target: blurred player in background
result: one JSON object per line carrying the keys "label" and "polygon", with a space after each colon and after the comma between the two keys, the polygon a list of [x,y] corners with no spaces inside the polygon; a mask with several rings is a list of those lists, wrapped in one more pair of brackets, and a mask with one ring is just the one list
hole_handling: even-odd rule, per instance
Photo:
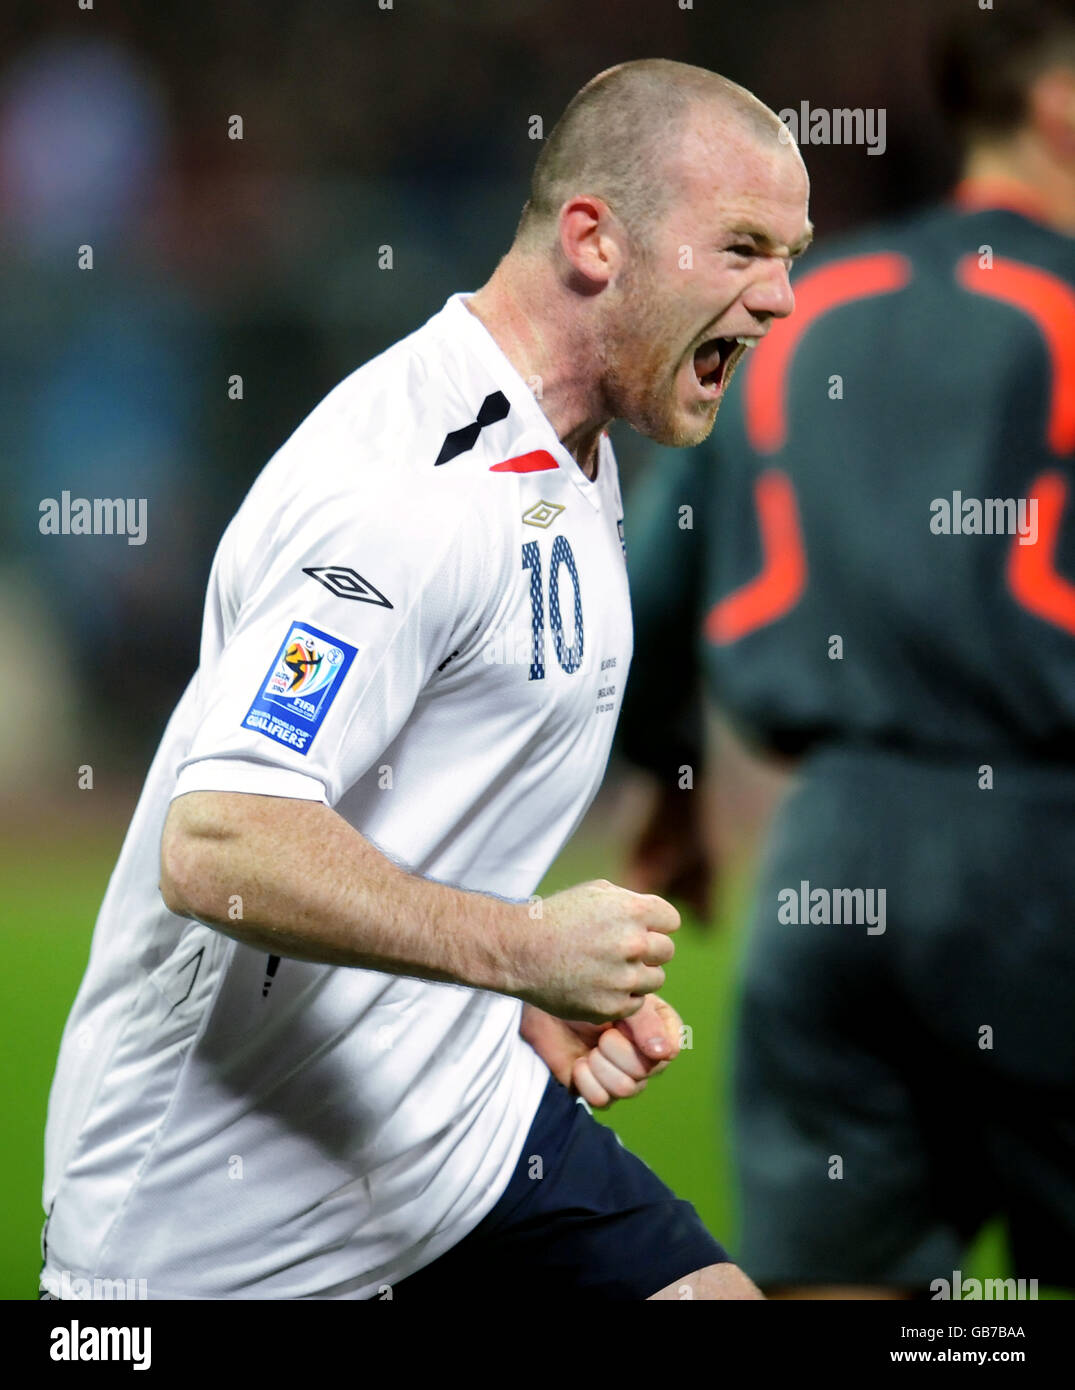
{"label": "blurred player in background", "polygon": [[[544,146],[514,246],[475,296],[455,295],[427,324],[342,382],[312,413],[261,474],[221,541],[209,583],[199,669],[165,732],[101,910],[87,973],[65,1031],[49,1107],[44,1292],[63,1297],[63,1278],[145,1278],[153,1298],[395,1298],[405,1302],[539,1289],[553,1296],[758,1298],[695,1214],[579,1105],[632,1096],[678,1052],[680,1021],[658,991],[679,917],[666,902],[600,881],[527,902],[584,812],[603,774],[632,645],[618,477],[606,425],[620,416],[654,438],[687,445],[705,439],[742,346],[792,309],[787,261],[809,238],[806,170],[775,115],[743,89],[701,69],[653,59],[603,73],[577,96]],[[676,258],[685,242],[697,247],[698,272],[683,276]],[[740,256],[744,222],[767,251]]]}
{"label": "blurred player in background", "polygon": [[645,891],[701,890],[697,793],[677,789],[683,765],[698,765],[697,674],[733,723],[770,754],[802,761],[774,828],[758,889],[737,1032],[736,1119],[745,1269],[768,1290],[794,1296],[906,1297],[953,1273],[982,1223],[1004,1214],[1017,1274],[1057,1285],[1075,1285],[1075,643],[1075,22],[1068,7],[978,11],[951,37],[940,66],[944,100],[966,144],[965,171],[950,203],[824,248],[821,263],[795,279],[796,314],[751,355],[714,445],[659,458],[627,507],[637,652],[621,725],[625,753],[660,778],[660,805],[635,851],[628,882]]}

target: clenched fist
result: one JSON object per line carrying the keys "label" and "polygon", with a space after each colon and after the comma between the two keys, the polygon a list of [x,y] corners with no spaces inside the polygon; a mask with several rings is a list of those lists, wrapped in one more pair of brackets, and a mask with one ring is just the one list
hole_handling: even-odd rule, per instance
{"label": "clenched fist", "polygon": [[543,900],[540,913],[505,944],[505,991],[557,1017],[594,1023],[627,1019],[640,1010],[645,997],[661,988],[666,980],[663,967],[675,953],[670,936],[680,925],[679,913],[670,904],[653,894],[637,894],[600,879],[572,887]]}

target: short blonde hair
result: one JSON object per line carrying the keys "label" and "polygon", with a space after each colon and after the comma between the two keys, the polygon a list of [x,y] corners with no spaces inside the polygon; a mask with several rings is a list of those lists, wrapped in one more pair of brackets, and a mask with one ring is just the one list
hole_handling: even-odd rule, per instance
{"label": "short blonde hair", "polygon": [[517,239],[530,246],[554,234],[558,212],[573,195],[586,193],[603,198],[635,239],[644,243],[649,227],[669,207],[674,189],[668,166],[687,128],[689,117],[701,107],[718,108],[731,120],[744,121],[754,134],[774,136],[784,130],[777,116],[746,89],[709,70],[665,59],[646,59],[625,63],[597,75],[576,94],[547,138],[533,172],[529,197],[518,226]]}

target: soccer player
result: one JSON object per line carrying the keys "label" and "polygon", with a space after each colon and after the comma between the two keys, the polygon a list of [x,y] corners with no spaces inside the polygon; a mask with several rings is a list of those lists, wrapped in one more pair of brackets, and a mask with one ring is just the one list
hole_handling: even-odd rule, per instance
{"label": "soccer player", "polygon": [[[765,1288],[795,1296],[905,1296],[952,1279],[972,1237],[991,1216],[1006,1216],[1017,1274],[1057,1285],[1075,1285],[1075,933],[1075,534],[1071,498],[1075,419],[1075,26],[1070,10],[1025,6],[1004,13],[977,11],[945,48],[943,93],[968,142],[963,176],[950,202],[827,247],[819,263],[795,278],[796,314],[753,353],[712,447],[659,459],[628,508],[637,651],[622,724],[626,751],[661,774],[666,800],[696,806],[698,797],[675,789],[679,765],[697,762],[688,715],[669,696],[693,690],[695,664],[732,722],[770,753],[800,760],[792,793],[779,811],[757,892],[737,1037],[736,1129],[743,1204],[742,1266]],[[665,805],[627,882],[657,892],[688,870],[679,845],[660,844]]]}
{"label": "soccer player", "polygon": [[542,150],[515,243],[482,290],[453,297],[428,323],[336,386],[271,460],[224,534],[210,575],[199,669],[167,726],[101,910],[87,972],[64,1035],[47,1121],[45,1291],[55,1295],[64,1278],[144,1277],[152,1298],[444,1298],[480,1283],[486,1298],[519,1285],[566,1297],[758,1298],[757,1290],[675,1196],[582,1107],[637,1094],[677,1053],[679,1018],[657,998],[679,916],[665,901],[595,881],[537,901],[533,891],[585,811],[603,774],[633,646],[616,467],[605,427],[617,416],[662,441],[689,445],[706,437],[742,346],[792,309],[787,260],[808,237],[806,171],[775,116],[743,89],[708,71],[655,59],[613,68],[578,93]]}

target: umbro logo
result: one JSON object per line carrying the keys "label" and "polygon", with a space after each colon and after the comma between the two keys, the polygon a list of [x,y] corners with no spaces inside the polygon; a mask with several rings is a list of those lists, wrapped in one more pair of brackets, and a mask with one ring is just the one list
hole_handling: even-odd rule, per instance
{"label": "umbro logo", "polygon": [[522,521],[526,524],[546,529],[554,522],[565,509],[563,505],[541,500],[522,513]]}
{"label": "umbro logo", "polygon": [[319,582],[337,597],[371,603],[389,608],[393,607],[392,603],[378,590],[352,568],[337,565],[314,567],[304,567],[303,572]]}

